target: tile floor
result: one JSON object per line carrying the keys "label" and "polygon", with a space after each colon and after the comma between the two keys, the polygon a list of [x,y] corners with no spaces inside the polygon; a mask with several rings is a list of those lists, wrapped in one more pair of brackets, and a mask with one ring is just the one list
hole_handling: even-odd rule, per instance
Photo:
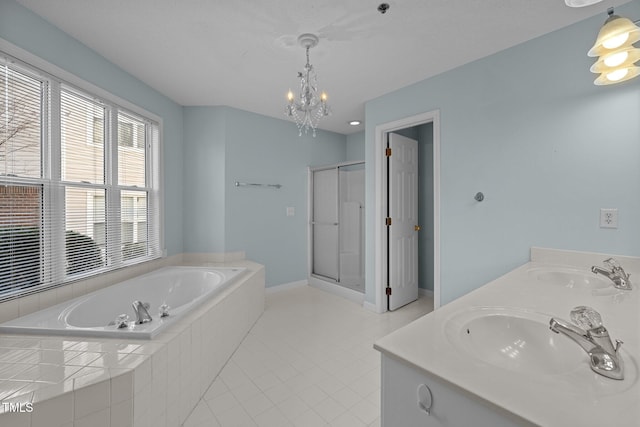
{"label": "tile floor", "polygon": [[424,297],[394,312],[380,315],[366,310],[354,303],[326,292],[307,286],[267,293],[265,312],[254,326],[186,421],[183,427],[220,426],[265,426],[281,427],[296,426],[312,427],[317,426],[349,427],[378,426],[380,414],[380,354],[372,347],[375,340],[433,310],[433,300]]}

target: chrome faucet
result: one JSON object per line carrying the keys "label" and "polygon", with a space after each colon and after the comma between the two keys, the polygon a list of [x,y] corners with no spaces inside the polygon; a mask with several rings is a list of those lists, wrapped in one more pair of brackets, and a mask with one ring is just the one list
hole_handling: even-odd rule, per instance
{"label": "chrome faucet", "polygon": [[561,333],[576,342],[589,356],[591,369],[595,372],[608,378],[619,380],[624,379],[623,361],[619,353],[619,349],[623,342],[617,339],[614,347],[607,330],[603,325],[600,314],[592,308],[584,306],[574,307],[570,314],[571,319],[577,326],[569,323],[560,319],[551,318],[550,323],[550,330],[556,333]]}
{"label": "chrome faucet", "polygon": [[609,270],[596,266],[592,267],[591,271],[596,274],[601,274],[609,278],[613,283],[615,288],[625,290],[631,290],[632,288],[630,278],[630,274],[627,274],[622,267],[618,264],[616,260],[612,258],[608,258],[602,262],[609,268]]}
{"label": "chrome faucet", "polygon": [[132,305],[136,316],[136,324],[142,324],[150,322],[153,320],[148,310],[150,307],[149,303],[144,303],[138,300],[135,300]]}

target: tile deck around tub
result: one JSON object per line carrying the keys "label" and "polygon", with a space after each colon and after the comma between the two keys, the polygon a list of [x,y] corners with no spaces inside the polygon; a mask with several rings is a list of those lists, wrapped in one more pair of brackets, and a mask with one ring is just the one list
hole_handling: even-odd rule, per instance
{"label": "tile deck around tub", "polygon": [[[131,371],[144,361],[144,355],[150,355],[159,345],[155,343],[118,342],[114,340],[90,341],[51,337],[0,336],[0,402],[16,401],[37,403],[46,400],[57,394],[75,390]],[[5,408],[0,407],[0,413]]]}
{"label": "tile deck around tub", "polygon": [[[0,425],[8,427],[149,427],[153,425],[180,426],[262,311],[264,298],[264,268],[244,260],[241,264],[254,268],[241,279],[206,303],[196,308],[151,341],[144,340],[0,334]],[[237,322],[224,328],[214,328],[220,317],[228,317],[241,312]]]}

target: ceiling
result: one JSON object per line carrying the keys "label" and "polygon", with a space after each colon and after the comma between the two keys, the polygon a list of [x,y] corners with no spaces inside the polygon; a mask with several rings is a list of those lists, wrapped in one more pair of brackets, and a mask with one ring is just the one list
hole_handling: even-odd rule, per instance
{"label": "ceiling", "polygon": [[[225,105],[277,118],[283,118],[287,90],[298,88],[297,73],[305,65],[305,51],[295,41],[301,33],[314,33],[320,37],[320,45],[310,50],[310,61],[317,71],[319,88],[327,92],[333,114],[321,122],[320,128],[344,134],[354,133],[365,128],[348,126],[347,121],[354,119],[364,120],[364,102],[405,86],[598,14],[605,20],[607,7],[623,4],[629,0],[608,0],[584,8],[567,8],[562,0],[385,0],[391,6],[384,15],[377,11],[380,0],[143,0],[16,0],[112,62],[181,105],[196,106]],[[594,41],[599,28],[594,28]]]}

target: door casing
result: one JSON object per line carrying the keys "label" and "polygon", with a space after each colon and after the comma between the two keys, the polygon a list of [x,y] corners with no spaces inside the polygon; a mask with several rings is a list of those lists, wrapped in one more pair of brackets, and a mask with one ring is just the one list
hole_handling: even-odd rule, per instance
{"label": "door casing", "polygon": [[[438,109],[397,120],[377,125],[375,129],[374,154],[374,198],[373,202],[374,210],[374,273],[375,295],[375,311],[381,313],[387,310],[386,304],[387,298],[385,293],[387,272],[387,237],[385,221],[387,211],[386,188],[387,176],[385,150],[387,133],[427,123],[433,123],[433,202],[434,210],[433,214],[434,222],[433,226],[434,262],[433,276],[434,290],[434,310],[440,306],[441,285],[440,280],[440,162],[440,113]],[[424,224],[423,230],[428,229],[429,224]]]}

